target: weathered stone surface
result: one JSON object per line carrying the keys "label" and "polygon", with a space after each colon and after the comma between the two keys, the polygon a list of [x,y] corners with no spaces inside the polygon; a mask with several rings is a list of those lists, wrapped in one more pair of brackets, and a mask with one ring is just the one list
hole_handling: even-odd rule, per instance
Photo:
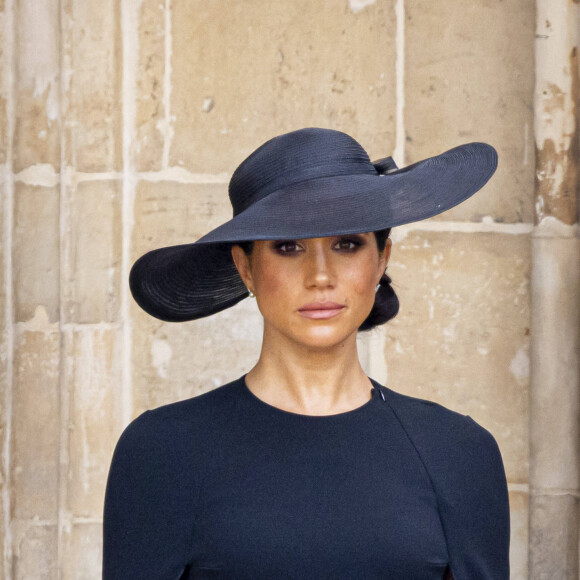
{"label": "weathered stone surface", "polygon": [[[6,161],[6,154],[8,145],[7,128],[8,122],[6,109],[7,105],[6,99],[2,96],[0,96],[0,164],[4,164]],[[0,19],[0,24],[2,22]]]}
{"label": "weathered stone surface", "polygon": [[66,122],[68,145],[66,152],[67,163],[80,171],[91,173],[118,170],[122,167],[122,120],[121,79],[122,69],[120,23],[120,0],[105,0],[98,3],[81,0],[66,0],[64,14],[64,38],[68,41],[65,52],[67,67],[66,73],[68,82]]}
{"label": "weathered stone surface", "polygon": [[66,334],[67,368],[66,379],[69,392],[69,428],[68,509],[75,517],[102,518],[104,492],[112,454],[121,429],[122,335],[120,328],[99,328],[78,326]]}
{"label": "weathered stone surface", "polygon": [[373,158],[391,155],[395,140],[395,17],[393,0],[380,0],[355,13],[346,2],[289,0],[266,4],[232,0],[225,11],[223,5],[195,0],[173,0],[172,5],[172,23],[173,39],[171,113],[175,118],[170,164],[183,166],[195,172],[230,172],[254,149],[277,134],[306,126],[322,126],[345,131],[360,141]]}
{"label": "weathered stone surface", "polygon": [[528,580],[528,534],[529,512],[529,497],[528,493],[516,491],[509,492],[511,537],[510,540],[510,577],[513,580]]}
{"label": "weathered stone surface", "polygon": [[497,148],[499,159],[498,169],[484,190],[460,205],[431,219],[442,220],[481,221],[482,217],[489,215],[496,221],[515,222],[533,222],[533,200],[529,193],[533,190],[535,168],[533,122],[534,59],[529,57],[534,53],[535,4],[526,0],[517,0],[512,2],[443,0],[434,3],[429,0],[410,0],[405,3],[405,98],[406,164],[439,154],[460,144],[475,141],[487,142]]}
{"label": "weathered stone surface", "polygon": [[531,382],[532,395],[530,411],[530,417],[533,428],[530,435],[530,447],[532,459],[530,476],[533,486],[541,488],[578,489],[580,473],[580,403],[577,388],[579,381],[578,355],[580,348],[580,238],[555,238],[533,237],[534,266],[532,276],[532,302],[534,306],[532,322],[533,341],[532,348],[533,372]]}
{"label": "weathered stone surface", "polygon": [[102,526],[99,524],[73,524],[70,534],[68,550],[64,557],[64,563],[60,578],[63,580],[98,580],[102,578]]}
{"label": "weathered stone surface", "polygon": [[8,126],[7,97],[9,93],[8,72],[8,56],[6,53],[7,43],[5,40],[6,32],[9,25],[5,11],[4,1],[0,1],[0,62],[3,68],[3,74],[0,83],[0,164],[4,164],[6,161],[7,150],[9,141]]}
{"label": "weathered stone surface", "polygon": [[[8,137],[7,132],[8,126],[7,109],[6,111],[7,102],[4,96],[0,96],[0,164],[4,164],[6,161],[6,156],[8,144]],[[0,17],[0,27],[3,21]]]}
{"label": "weathered stone surface", "polygon": [[18,172],[27,167],[39,163],[49,164],[55,167],[60,167],[59,83],[60,79],[59,32],[59,2],[55,0],[21,0],[15,5],[16,42],[14,47],[16,54],[16,112],[14,138],[14,171]]}
{"label": "weathered stone surface", "polygon": [[542,495],[532,495],[530,499],[530,555],[529,570],[530,578],[541,580],[562,579],[570,580],[578,578],[578,523],[580,514],[579,505],[579,498],[569,495],[546,496]]}
{"label": "weathered stone surface", "polygon": [[66,295],[66,316],[69,321],[81,323],[113,322],[119,319],[120,297],[120,277],[122,246],[121,183],[116,181],[90,181],[79,183],[71,193],[69,199],[69,209],[70,233],[67,240],[68,256]]}
{"label": "weathered stone surface", "polygon": [[536,68],[536,80],[534,96],[536,159],[536,185],[535,224],[540,223],[545,216],[552,216],[567,225],[575,224],[579,218],[580,180],[580,77],[579,59],[580,41],[577,24],[580,20],[580,7],[577,2],[560,1],[556,2],[537,1],[537,36],[542,40],[537,42],[534,57]]}
{"label": "weathered stone surface", "polygon": [[36,318],[27,325],[30,330],[19,328],[15,341],[13,404],[11,457],[12,513],[16,518],[28,518],[53,519],[57,517],[59,466],[59,416],[59,342],[58,323],[49,324],[40,306]]}
{"label": "weathered stone surface", "polygon": [[58,531],[56,525],[39,525],[26,520],[13,520],[13,552],[11,576],[14,580],[55,580],[58,576],[57,552],[58,548]]}
{"label": "weathered stone surface", "polygon": [[51,322],[59,319],[59,312],[59,193],[57,188],[50,188],[30,186],[22,183],[16,183],[14,205],[14,245],[13,249],[15,313],[16,320],[23,321],[31,319],[37,306],[41,305],[46,311]]}
{"label": "weathered stone surface", "polygon": [[401,304],[398,315],[387,324],[386,335],[387,386],[397,391],[438,402],[456,411],[469,415],[493,434],[500,446],[508,478],[512,482],[525,483],[528,478],[528,403],[530,314],[529,309],[530,237],[492,233],[475,233],[411,231],[405,238],[394,243],[388,269]]}
{"label": "weathered stone surface", "polygon": [[[12,328],[7,316],[6,304],[7,292],[0,290],[0,447],[6,450],[6,440],[8,435],[6,425],[8,415],[6,406],[7,396],[12,388],[12,379],[10,371],[10,365],[12,361],[11,336]],[[4,234],[5,218],[5,201],[7,197],[6,185],[0,181],[0,289],[6,289],[6,282],[7,266],[6,260],[9,256],[10,248],[6,246]],[[9,475],[5,468],[5,463],[0,464],[0,494],[4,497],[10,494]],[[9,575],[7,568],[9,564],[6,558],[0,558],[0,578],[5,578]],[[6,521],[10,517],[5,511],[4,502],[0,502],[0,521]],[[0,526],[0,545],[4,545],[6,530],[4,526]]]}
{"label": "weathered stone surface", "polygon": [[[133,386],[135,394],[135,414],[160,405],[189,398],[231,381],[249,371],[259,358],[262,336],[263,320],[254,300],[246,299],[231,308],[207,318],[180,324],[164,323],[151,317],[144,312],[134,313],[135,325],[133,332],[134,347],[133,364]],[[139,308],[133,303],[133,311]]]}
{"label": "weathered stone surface", "polygon": [[[225,383],[248,371],[258,359],[262,335],[262,318],[254,301],[246,300],[231,308],[208,318],[181,324],[164,323],[146,313],[131,299],[131,316],[134,321],[133,338],[133,385],[135,396],[134,414],[166,403],[185,399]],[[135,259],[145,252],[161,246],[192,242],[208,231],[232,217],[225,184],[191,185],[141,182],[137,191],[133,245]]]}
{"label": "weathered stone surface", "polygon": [[194,242],[203,235],[232,217],[232,210],[227,191],[227,184],[185,184],[170,182],[155,183],[142,181],[137,186],[135,205],[135,223],[132,243],[133,259],[137,259],[141,254],[158,247]]}
{"label": "weathered stone surface", "polygon": [[[139,9],[139,62],[137,72],[136,140],[135,147],[135,163],[139,171],[153,171],[162,169],[164,143],[168,140],[171,127],[167,122],[167,112],[164,100],[170,96],[165,94],[165,8],[164,3],[157,0],[142,0]],[[180,52],[179,46],[175,52]]]}

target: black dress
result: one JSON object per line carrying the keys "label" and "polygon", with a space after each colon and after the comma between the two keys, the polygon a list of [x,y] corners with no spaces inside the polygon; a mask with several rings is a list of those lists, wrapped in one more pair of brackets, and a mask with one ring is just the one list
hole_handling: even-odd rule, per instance
{"label": "black dress", "polygon": [[509,509],[507,485],[501,456],[494,437],[471,418],[429,401],[398,394],[373,380],[372,398],[361,407],[339,414],[323,416],[302,415],[278,409],[257,398],[248,388],[244,376],[202,395],[147,411],[132,421],[123,432],[114,451],[107,484],[104,509],[103,580],[177,580],[185,578],[288,579],[354,579],[441,580],[448,563],[456,580],[504,580],[509,578]]}

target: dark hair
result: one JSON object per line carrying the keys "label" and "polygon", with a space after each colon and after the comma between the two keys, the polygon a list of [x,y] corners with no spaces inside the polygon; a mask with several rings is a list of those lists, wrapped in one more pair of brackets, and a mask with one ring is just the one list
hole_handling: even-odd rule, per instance
{"label": "dark hair", "polygon": [[[399,310],[399,300],[394,290],[391,285],[392,280],[385,272],[379,281],[380,287],[376,293],[375,297],[375,301],[371,311],[363,323],[359,326],[358,331],[361,332],[369,331],[376,327],[385,323],[396,316]],[[379,253],[383,252],[385,248],[387,240],[391,231],[391,227],[373,232],[375,236]],[[247,256],[252,254],[254,242],[252,241],[237,242]]]}

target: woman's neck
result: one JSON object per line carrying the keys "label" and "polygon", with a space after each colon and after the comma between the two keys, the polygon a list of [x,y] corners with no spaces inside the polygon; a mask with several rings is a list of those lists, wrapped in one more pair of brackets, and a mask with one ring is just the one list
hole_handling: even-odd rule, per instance
{"label": "woman's neck", "polygon": [[347,412],[362,405],[370,399],[372,384],[361,367],[357,352],[356,333],[340,343],[323,348],[298,343],[280,334],[265,332],[260,358],[257,363],[246,375],[246,384],[253,394],[269,404],[287,411],[303,414],[318,415],[326,415]]}

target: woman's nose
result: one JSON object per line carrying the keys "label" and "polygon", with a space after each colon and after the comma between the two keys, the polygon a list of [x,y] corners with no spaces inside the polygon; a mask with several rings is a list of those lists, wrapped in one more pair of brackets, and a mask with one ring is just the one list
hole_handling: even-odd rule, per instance
{"label": "woman's nose", "polygon": [[328,254],[327,250],[320,243],[311,248],[311,252],[308,252],[307,267],[308,271],[307,274],[308,284],[321,285],[327,285],[333,281],[334,277],[332,262],[331,258]]}

